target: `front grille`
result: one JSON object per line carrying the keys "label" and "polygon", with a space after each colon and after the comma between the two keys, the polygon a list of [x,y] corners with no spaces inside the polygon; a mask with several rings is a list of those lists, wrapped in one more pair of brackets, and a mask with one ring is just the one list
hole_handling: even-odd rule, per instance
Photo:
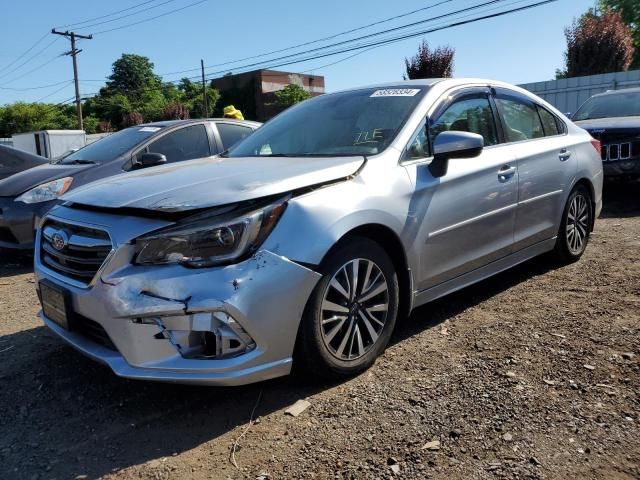
{"label": "front grille", "polygon": [[42,228],[40,251],[41,262],[50,269],[67,277],[85,284],[90,283],[112,249],[112,242],[107,232],[99,229],[60,222],[55,220],[48,219]]}
{"label": "front grille", "polygon": [[117,351],[116,347],[102,326],[98,323],[83,316],[74,313],[74,318],[70,325],[70,329],[74,332],[79,334],[113,351]]}
{"label": "front grille", "polygon": [[628,160],[639,155],[640,155],[640,142],[628,142],[606,144],[602,144],[601,151],[602,161],[609,161]]}
{"label": "front grille", "polygon": [[625,160],[640,156],[640,130],[629,128],[608,128],[602,129],[590,130],[590,134],[601,142],[601,155],[603,161],[610,161]]}

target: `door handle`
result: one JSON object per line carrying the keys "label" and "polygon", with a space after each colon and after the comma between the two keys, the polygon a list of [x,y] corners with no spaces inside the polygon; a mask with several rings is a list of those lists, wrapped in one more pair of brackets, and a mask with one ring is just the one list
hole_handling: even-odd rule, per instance
{"label": "door handle", "polygon": [[507,179],[516,173],[516,166],[505,165],[499,170],[498,175],[499,179],[503,181]]}
{"label": "door handle", "polygon": [[571,152],[566,149],[562,149],[559,154],[559,157],[560,161],[564,161],[568,160],[571,156]]}

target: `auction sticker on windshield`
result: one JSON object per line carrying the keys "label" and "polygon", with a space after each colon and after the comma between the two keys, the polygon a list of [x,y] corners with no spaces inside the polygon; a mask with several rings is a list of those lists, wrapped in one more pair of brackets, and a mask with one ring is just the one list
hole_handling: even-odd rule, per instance
{"label": "auction sticker on windshield", "polygon": [[381,90],[377,90],[370,95],[370,97],[399,97],[397,96],[406,97],[411,97],[416,95],[421,89],[383,89]]}
{"label": "auction sticker on windshield", "polygon": [[138,130],[141,132],[156,132],[160,130],[162,128],[158,127],[143,127]]}

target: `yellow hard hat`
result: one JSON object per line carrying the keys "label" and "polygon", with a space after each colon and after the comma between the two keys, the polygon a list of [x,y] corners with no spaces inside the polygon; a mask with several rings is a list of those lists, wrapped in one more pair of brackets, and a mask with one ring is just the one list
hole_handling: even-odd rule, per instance
{"label": "yellow hard hat", "polygon": [[244,118],[241,111],[236,109],[233,105],[229,105],[223,109],[224,117],[229,118],[234,118],[240,120],[244,120]]}

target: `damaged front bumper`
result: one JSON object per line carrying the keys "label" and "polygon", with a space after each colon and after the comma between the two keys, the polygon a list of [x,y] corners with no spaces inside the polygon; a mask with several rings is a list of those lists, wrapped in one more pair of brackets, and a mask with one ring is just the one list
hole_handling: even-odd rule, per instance
{"label": "damaged front bumper", "polygon": [[117,375],[129,378],[184,383],[218,385],[237,385],[260,381],[288,374],[291,369],[293,352],[299,324],[306,303],[321,275],[284,257],[265,250],[238,264],[204,269],[189,269],[179,265],[155,266],[133,266],[130,261],[134,249],[128,243],[117,246],[104,267],[91,284],[84,286],[66,281],[40,261],[40,253],[36,251],[35,269],[38,289],[42,282],[51,282],[65,290],[73,319],[65,329],[41,312],[40,317],[49,328],[82,353],[109,366]]}

